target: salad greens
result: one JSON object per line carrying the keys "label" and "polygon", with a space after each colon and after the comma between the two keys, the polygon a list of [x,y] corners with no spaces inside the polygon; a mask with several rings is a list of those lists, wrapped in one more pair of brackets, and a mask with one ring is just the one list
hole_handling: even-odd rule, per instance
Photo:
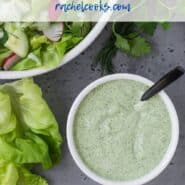
{"label": "salad greens", "polygon": [[130,56],[137,57],[141,57],[146,55],[150,53],[151,51],[151,46],[147,38],[147,36],[152,36],[157,28],[158,24],[160,24],[163,28],[165,30],[169,28],[169,23],[144,22],[136,22],[138,23],[130,22],[116,22],[112,24],[112,35],[111,35],[109,40],[107,41],[105,45],[99,53],[96,59],[96,64],[100,63],[103,70],[111,74],[114,70],[113,63],[112,65],[112,60],[116,54],[118,50]]}
{"label": "salad greens", "polygon": [[30,171],[23,167],[16,165],[13,163],[8,163],[4,161],[0,161],[0,185],[48,185],[47,181],[43,178],[37,175],[31,173]]}
{"label": "salad greens", "polygon": [[60,146],[61,148],[62,139],[58,127],[57,122],[53,114],[45,101],[42,97],[42,93],[39,87],[34,83],[32,79],[26,79],[8,84],[2,85],[0,87],[0,159],[0,185],[43,185],[47,184],[45,180],[38,176],[33,174],[28,170],[36,164],[41,164],[44,169],[49,169],[54,165],[60,160],[61,152]]}
{"label": "salad greens", "polygon": [[14,70],[18,71],[41,67],[50,68],[56,67],[60,62],[63,56],[71,49],[75,46],[87,35],[91,28],[91,23],[78,22],[80,23],[72,22],[74,23],[5,23],[0,25],[0,66],[2,70]]}

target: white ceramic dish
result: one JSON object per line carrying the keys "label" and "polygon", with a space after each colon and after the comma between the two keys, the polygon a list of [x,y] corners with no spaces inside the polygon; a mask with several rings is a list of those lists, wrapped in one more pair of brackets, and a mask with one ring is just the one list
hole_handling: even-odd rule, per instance
{"label": "white ceramic dish", "polygon": [[174,106],[172,102],[168,96],[164,91],[160,92],[159,94],[164,102],[165,103],[170,115],[171,123],[171,132],[172,130],[170,144],[164,157],[158,166],[150,172],[144,176],[138,179],[130,181],[124,182],[116,182],[105,179],[97,175],[89,169],[88,168],[83,162],[80,157],[76,149],[75,144],[73,138],[73,126],[75,114],[81,102],[88,93],[101,84],[105,83],[109,81],[121,79],[128,79],[138,81],[150,86],[154,83],[143,77],[137,75],[129,74],[116,74],[114,75],[110,75],[102,78],[92,83],[83,90],[76,99],[73,104],[68,117],[67,124],[67,136],[68,146],[71,154],[74,160],[80,169],[88,176],[95,181],[101,184],[106,185],[142,185],[150,181],[159,175],[167,166],[170,162],[176,150],[177,144],[178,144],[179,132],[179,123],[177,114]]}
{"label": "white ceramic dish", "polygon": [[103,21],[100,20],[98,23],[96,23],[92,29],[86,37],[75,47],[68,52],[61,61],[60,65],[55,68],[51,69],[42,68],[38,69],[34,69],[22,71],[0,71],[0,79],[17,79],[21,78],[30,77],[43,74],[51,71],[62,66],[70,61],[80,54],[82,52],[94,41],[104,28],[106,26],[107,22],[106,23],[107,18],[102,18]]}

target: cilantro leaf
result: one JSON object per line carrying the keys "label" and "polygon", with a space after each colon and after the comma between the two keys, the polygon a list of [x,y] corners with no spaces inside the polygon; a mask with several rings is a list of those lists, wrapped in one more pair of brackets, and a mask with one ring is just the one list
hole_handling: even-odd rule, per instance
{"label": "cilantro leaf", "polygon": [[[115,32],[117,31],[115,27],[116,27],[116,25],[114,22],[112,28],[113,34],[113,35],[115,38],[116,39],[115,44],[116,47],[124,52],[129,52],[130,50],[130,46],[128,40],[121,35],[122,34],[121,30],[122,31],[122,28],[120,27],[121,28],[120,30],[119,28],[120,33]],[[120,26],[120,23],[119,25]]]}
{"label": "cilantro leaf", "polygon": [[170,28],[170,23],[166,22],[162,23],[160,23],[160,24],[164,30],[166,30]]}
{"label": "cilantro leaf", "polygon": [[129,52],[130,50],[130,46],[128,40],[124,38],[118,34],[116,34],[116,40],[115,45],[116,47],[124,52],[125,50],[125,52]]}
{"label": "cilantro leaf", "polygon": [[135,57],[141,57],[146,55],[150,53],[151,52],[151,48],[150,44],[145,37],[147,35],[152,36],[157,28],[158,24],[161,24],[164,30],[168,29],[170,25],[167,23],[146,22],[139,22],[135,23],[131,22],[114,22],[112,26],[112,34],[109,40],[105,44],[105,45],[102,49],[98,54],[98,56],[96,60],[96,63],[100,63],[102,67],[103,71],[112,72],[114,67],[112,63],[113,57],[115,56],[118,49],[127,54],[128,55]]}
{"label": "cilantro leaf", "polygon": [[145,21],[144,23],[142,22],[140,23],[136,23],[136,25],[140,31],[141,32],[145,33],[146,34],[153,35],[157,27],[157,23],[153,22],[146,23]]}
{"label": "cilantro leaf", "polygon": [[140,57],[148,54],[151,52],[151,48],[148,42],[143,38],[139,36],[135,38],[130,41],[129,41],[131,48],[130,52],[129,54],[136,57]]}
{"label": "cilantro leaf", "polygon": [[102,69],[102,73],[106,71],[106,72],[111,73],[115,72],[114,71],[114,67],[112,63],[112,61],[117,52],[117,47],[116,49],[114,42],[115,44],[115,37],[112,35],[108,41],[107,41],[105,45],[98,54],[95,60],[95,65],[96,67],[99,62],[100,64]]}
{"label": "cilantro leaf", "polygon": [[[143,56],[149,53],[150,53],[151,49],[148,42],[143,38],[140,35],[139,37],[137,32],[132,32],[126,36],[124,33],[117,33],[115,28],[116,26],[117,25],[113,24],[112,30],[115,37],[116,38],[115,45],[117,48],[126,53],[129,55],[137,57]],[[156,23],[135,23],[139,25],[140,25],[140,29],[146,30],[142,32],[147,32],[150,34],[152,34],[153,33],[155,28],[153,27],[156,27]]]}

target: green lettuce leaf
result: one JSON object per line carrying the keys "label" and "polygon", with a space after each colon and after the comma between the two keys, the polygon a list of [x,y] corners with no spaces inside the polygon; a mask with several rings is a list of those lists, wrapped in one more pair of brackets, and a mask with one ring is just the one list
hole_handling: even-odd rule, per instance
{"label": "green lettuce leaf", "polygon": [[43,44],[51,44],[51,43],[47,38],[45,35],[36,35],[32,37],[30,41],[31,47],[33,50],[40,48]]}
{"label": "green lettuce leaf", "polygon": [[61,61],[63,56],[64,56],[65,50],[61,51],[58,51],[56,46],[55,44],[53,45],[49,45],[49,46],[44,48],[43,50],[42,48],[42,56],[43,66],[47,68],[52,68],[58,66],[60,62]]}
{"label": "green lettuce leaf", "polygon": [[[15,30],[20,30],[24,32],[29,40],[29,46],[30,50],[28,55],[24,58],[20,59],[16,65],[12,66],[9,70],[17,71],[21,71],[36,68],[54,68],[58,66],[61,62],[61,61],[64,56],[68,51],[76,46],[89,32],[92,26],[91,23],[81,22],[77,23],[65,23],[64,31],[61,38],[58,42],[52,42],[43,34],[43,30],[44,30],[50,27],[51,23],[6,23],[2,25],[3,29],[7,32],[11,34],[15,32]],[[0,66],[2,66],[4,59],[8,57],[12,52],[6,48],[0,47]],[[33,4],[38,3],[36,0],[34,0]]]}
{"label": "green lettuce leaf", "polygon": [[20,61],[14,66],[10,69],[14,71],[19,71],[31,69],[40,67],[49,68],[53,68],[59,65],[64,55],[72,48],[82,40],[82,37],[76,37],[71,35],[73,34],[64,34],[62,40],[58,42],[52,44],[47,44],[47,42],[49,43],[49,41],[45,40],[45,37],[39,37],[39,39],[38,40],[32,41],[32,47],[37,48],[36,50],[35,50],[31,53],[25,58]]}
{"label": "green lettuce leaf", "polygon": [[65,54],[67,52],[76,45],[83,39],[83,36],[75,36],[71,34],[64,34],[61,41],[57,43],[56,44],[56,45],[60,51],[65,50]]}
{"label": "green lettuce leaf", "polygon": [[25,168],[23,167],[18,166],[13,163],[8,163],[2,160],[0,162],[0,185],[48,185],[47,181],[41,177],[37,175],[33,174]]}
{"label": "green lettuce leaf", "polygon": [[61,135],[60,135],[57,122],[54,116],[46,102],[43,98],[42,95],[41,89],[34,83],[32,79],[25,79],[13,83],[0,86],[0,104],[0,108],[3,107],[0,111],[0,133],[1,131],[0,140],[0,159],[3,159],[9,162],[13,162],[17,164],[42,164],[45,169],[52,167],[55,163],[59,161],[61,154],[60,148],[62,141]]}
{"label": "green lettuce leaf", "polygon": [[39,48],[29,54],[27,57],[21,60],[15,65],[11,68],[11,70],[16,71],[28,70],[29,69],[40,67],[42,66],[41,53],[41,49]]}
{"label": "green lettuce leaf", "polygon": [[18,177],[19,179],[18,172],[16,166],[12,163],[6,164],[4,161],[0,160],[0,185],[17,185]]}
{"label": "green lettuce leaf", "polygon": [[89,32],[91,28],[91,23],[85,22],[75,22],[71,23],[69,26],[68,24],[69,32],[71,32],[73,36],[78,37],[85,37]]}
{"label": "green lettuce leaf", "polygon": [[16,128],[16,119],[14,114],[12,110],[10,98],[8,95],[0,92],[0,116],[1,114],[0,119],[0,136],[8,133],[12,131]]}
{"label": "green lettuce leaf", "polygon": [[42,50],[42,56],[43,66],[48,68],[52,68],[58,66],[60,63],[64,55],[72,48],[79,43],[82,39],[82,37],[77,37],[73,36],[70,34],[64,34],[61,41],[59,42],[57,42],[52,45],[50,45],[46,47]]}
{"label": "green lettuce leaf", "polygon": [[[16,138],[13,142],[9,143],[6,139],[0,138],[0,146],[1,144],[0,153],[0,158],[6,160],[4,161],[14,162],[17,164],[28,164],[41,163],[45,169],[52,167],[52,163],[49,155],[48,148],[48,147],[44,140],[34,134],[30,133],[26,133],[24,136],[24,138]],[[31,153],[30,155],[30,151],[31,149]]]}
{"label": "green lettuce leaf", "polygon": [[17,184],[18,185],[48,185],[47,181],[40,176],[33,174],[24,168],[20,168],[19,171],[19,178]]}

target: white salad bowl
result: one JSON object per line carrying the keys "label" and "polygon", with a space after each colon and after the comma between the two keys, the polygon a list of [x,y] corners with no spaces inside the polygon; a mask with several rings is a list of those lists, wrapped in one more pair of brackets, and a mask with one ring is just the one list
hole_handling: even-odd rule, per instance
{"label": "white salad bowl", "polygon": [[137,75],[131,74],[117,74],[113,75],[110,75],[99,79],[95,81],[86,87],[78,96],[74,102],[68,116],[67,125],[67,136],[68,146],[71,154],[74,160],[80,169],[89,177],[95,181],[101,184],[106,185],[142,185],[150,181],[158,176],[165,169],[172,159],[176,150],[178,142],[179,136],[179,123],[178,118],[175,107],[174,106],[171,100],[168,96],[163,90],[159,94],[162,99],[166,105],[166,107],[169,113],[171,121],[171,140],[167,150],[163,158],[158,166],[157,166],[150,172],[141,178],[129,181],[113,181],[105,179],[99,176],[89,169],[84,163],[81,159],[79,155],[75,146],[75,144],[73,136],[73,126],[74,122],[75,114],[79,106],[82,101],[86,96],[86,95],[99,85],[110,81],[122,79],[126,79],[138,81],[150,86],[154,83],[153,82],[143,77]]}
{"label": "white salad bowl", "polygon": [[44,68],[37,68],[29,70],[21,71],[0,71],[0,79],[18,79],[23,78],[30,77],[43,74],[51,71],[62,66],[70,61],[80,54],[82,52],[94,41],[104,28],[106,26],[107,22],[106,22],[108,18],[101,18],[103,19],[96,23],[88,34],[80,43],[68,52],[61,61],[59,65],[54,68],[50,69]]}

